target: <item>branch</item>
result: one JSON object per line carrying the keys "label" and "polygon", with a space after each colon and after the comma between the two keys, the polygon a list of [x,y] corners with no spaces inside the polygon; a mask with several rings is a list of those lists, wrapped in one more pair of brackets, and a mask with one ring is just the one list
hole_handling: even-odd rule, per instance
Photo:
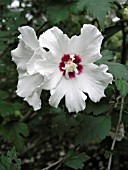
{"label": "branch", "polygon": [[36,32],[37,36],[39,36],[43,31],[43,27],[47,25],[49,23],[47,21],[43,23]]}
{"label": "branch", "polygon": [[128,53],[128,49],[127,36],[127,32],[125,31],[125,27],[124,23],[122,23],[123,27],[122,28],[122,36],[123,40],[122,43],[122,47],[121,58],[122,56],[121,60],[121,64],[126,64],[127,57]]}
{"label": "branch", "polygon": [[119,117],[116,129],[115,135],[112,143],[110,156],[109,157],[108,167],[107,170],[110,170],[112,162],[113,151],[114,149],[117,137],[117,136],[119,129],[122,118],[123,109],[124,101],[124,96],[121,101],[121,106],[120,110]]}
{"label": "branch", "polygon": [[42,169],[43,170],[48,170],[54,166],[61,163],[62,162],[64,158],[62,159],[61,159],[55,162],[47,167]]}

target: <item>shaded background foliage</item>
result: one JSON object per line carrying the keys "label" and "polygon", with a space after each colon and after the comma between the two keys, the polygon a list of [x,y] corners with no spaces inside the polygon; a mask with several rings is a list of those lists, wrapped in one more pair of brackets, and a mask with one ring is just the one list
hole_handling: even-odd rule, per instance
{"label": "shaded background foliage", "polygon": [[[63,162],[59,162],[50,169],[59,169],[63,170],[78,169],[90,170],[101,169],[106,169],[112,141],[112,139],[109,134],[114,134],[119,116],[121,102],[120,97],[125,97],[123,111],[122,124],[125,129],[125,136],[123,139],[123,133],[120,133],[121,142],[116,142],[116,148],[114,152],[113,167],[112,165],[113,170],[121,169],[122,170],[128,169],[128,160],[127,162],[128,153],[126,149],[128,144],[128,135],[127,131],[128,127],[128,99],[127,95],[128,91],[128,68],[127,70],[128,48],[127,36],[128,28],[128,13],[123,12],[128,8],[128,2],[122,5],[116,1],[110,0],[61,0],[61,2],[58,0],[19,0],[14,1],[10,0],[2,0],[0,3],[0,155],[0,170],[16,170],[20,169],[27,170],[40,170],[46,167],[60,159],[63,159]],[[106,64],[109,68],[109,72],[113,73],[114,79],[113,84],[108,86],[105,93],[107,97],[95,104],[88,99],[86,109],[77,115],[73,113],[69,114],[66,109],[63,100],[57,110],[49,106],[48,102],[49,94],[47,91],[43,92],[42,101],[43,105],[42,109],[36,112],[25,102],[21,98],[17,96],[15,92],[17,84],[18,78],[17,72],[15,64],[11,60],[11,50],[17,47],[19,34],[18,29],[19,26],[28,25],[34,28],[38,36],[46,30],[55,25],[62,29],[70,37],[75,34],[79,36],[80,29],[84,23],[89,23],[97,26],[104,35],[104,40],[102,46],[102,52],[103,58],[96,62],[99,64]],[[17,156],[21,159],[20,161]]]}

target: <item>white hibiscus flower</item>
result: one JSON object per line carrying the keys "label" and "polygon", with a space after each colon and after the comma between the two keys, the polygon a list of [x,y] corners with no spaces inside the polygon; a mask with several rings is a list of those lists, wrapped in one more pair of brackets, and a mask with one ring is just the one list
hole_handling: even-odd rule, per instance
{"label": "white hibiscus flower", "polygon": [[49,49],[49,52],[45,52],[45,59],[39,59],[36,61],[35,68],[42,76],[46,75],[49,79],[43,83],[42,89],[50,90],[51,94],[49,101],[50,105],[57,108],[62,98],[65,96],[65,103],[67,108],[69,112],[78,112],[84,110],[86,106],[85,101],[87,99],[86,92],[90,98],[93,102],[97,102],[103,97],[105,97],[104,91],[108,84],[112,82],[113,76],[109,73],[107,73],[108,67],[105,65],[98,66],[92,62],[94,62],[102,57],[100,53],[100,49],[103,38],[100,31],[96,27],[92,25],[87,25],[85,24],[81,30],[81,34],[78,36],[74,36],[70,38],[66,35],[58,28],[54,27],[48,30],[40,36],[39,41],[41,47]]}
{"label": "white hibiscus flower", "polygon": [[19,79],[17,87],[17,91],[16,91],[18,95],[24,98],[24,100],[28,102],[29,104],[30,105],[34,107],[34,110],[36,110],[40,109],[41,105],[40,95],[42,90],[41,85],[42,84],[44,79],[43,76],[36,72],[34,69],[35,60],[38,59],[42,58],[43,52],[39,46],[39,43],[36,36],[34,29],[28,26],[24,26],[19,28],[20,33],[21,33],[19,37],[19,44],[17,48],[15,50],[11,51],[12,58],[15,63],[16,63],[19,75]]}

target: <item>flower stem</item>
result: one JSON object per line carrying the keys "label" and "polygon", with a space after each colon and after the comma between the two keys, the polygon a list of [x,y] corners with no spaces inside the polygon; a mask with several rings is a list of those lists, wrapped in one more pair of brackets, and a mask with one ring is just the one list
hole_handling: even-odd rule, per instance
{"label": "flower stem", "polygon": [[115,134],[112,144],[111,148],[111,152],[109,158],[107,170],[110,170],[112,162],[113,151],[114,149],[117,137],[117,136],[119,129],[122,118],[123,109],[124,101],[124,97],[122,97],[121,103],[120,114],[119,112],[119,117],[117,125]]}

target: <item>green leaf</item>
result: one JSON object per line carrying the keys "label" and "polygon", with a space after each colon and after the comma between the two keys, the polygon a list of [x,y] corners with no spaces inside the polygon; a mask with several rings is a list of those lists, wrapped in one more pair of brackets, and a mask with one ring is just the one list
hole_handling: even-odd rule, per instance
{"label": "green leaf", "polygon": [[24,142],[23,135],[24,137],[28,136],[29,130],[28,132],[28,127],[25,123],[17,122],[10,122],[0,127],[0,134],[3,138],[5,140],[9,142],[14,144],[15,147],[16,145],[17,150],[21,151],[24,146]]}
{"label": "green leaf", "polygon": [[10,165],[10,170],[17,170],[17,165],[13,164]]}
{"label": "green leaf", "polygon": [[14,146],[12,149],[7,152],[7,156],[9,157],[11,161],[16,157],[16,150]]}
{"label": "green leaf", "polygon": [[7,99],[9,96],[8,92],[1,90],[0,91],[0,99]]}
{"label": "green leaf", "polygon": [[16,163],[17,163],[18,170],[21,170],[21,160],[20,159],[16,159]]}
{"label": "green leaf", "polygon": [[66,131],[66,125],[67,119],[66,118],[66,114],[61,110],[62,111],[58,114],[57,115],[57,116],[53,118],[53,122],[55,127],[55,130],[58,135],[60,138],[61,139],[65,133]]}
{"label": "green leaf", "polygon": [[73,116],[71,116],[67,118],[66,131],[67,133],[70,129],[70,128],[78,126],[78,122],[76,120]]}
{"label": "green leaf", "polygon": [[107,50],[103,51],[102,52],[103,57],[95,63],[98,64],[103,64],[107,65],[109,69],[108,71],[113,75],[115,79],[123,79],[127,81],[128,81],[128,67],[122,64],[113,62],[109,62],[108,60],[111,60],[113,55],[112,52],[110,52]]}
{"label": "green leaf", "polygon": [[63,21],[69,18],[71,12],[72,13],[77,12],[77,7],[75,2],[63,2],[59,3],[61,2],[57,3],[53,2],[52,4],[51,2],[47,9],[47,14],[49,21],[51,21],[52,24],[56,24],[60,22],[61,21]]}
{"label": "green leaf", "polygon": [[[4,101],[0,101],[0,115],[4,118],[8,116],[15,115],[16,111],[22,110],[21,109],[25,106],[22,104],[17,102],[13,103],[8,102]],[[3,93],[2,91],[2,94],[5,94],[1,96],[1,98],[5,98],[9,96],[7,94],[9,93]]]}
{"label": "green leaf", "polygon": [[124,80],[115,80],[115,84],[117,88],[120,93],[121,96],[124,97],[128,94],[128,82],[127,82]]}
{"label": "green leaf", "polygon": [[111,127],[111,120],[109,116],[100,116],[96,117],[90,116],[85,116],[85,115],[81,118],[80,118],[82,121],[81,127],[77,137],[76,138],[76,144],[86,144],[98,142],[102,140],[109,134]]}
{"label": "green leaf", "polygon": [[110,74],[111,72],[112,74],[115,78],[116,79],[123,79],[127,81],[128,81],[128,71],[127,67],[122,64],[118,63],[110,62],[104,62],[104,64],[106,64],[108,66]]}
{"label": "green leaf", "polygon": [[[108,50],[104,50],[102,51],[101,52],[102,58],[96,61],[95,64],[100,65],[100,64],[104,64],[110,60],[114,59],[113,58],[113,52]],[[110,61],[110,63],[111,63],[111,62]]]}
{"label": "green leaf", "polygon": [[80,153],[70,152],[69,152],[66,157],[64,161],[64,165],[65,163],[67,166],[72,168],[76,170],[81,169],[84,167],[84,162],[85,162],[89,159],[89,155],[88,157],[85,153],[78,154]]}
{"label": "green leaf", "polygon": [[14,112],[14,108],[12,104],[8,102],[4,101],[0,101],[0,115],[3,117],[9,116],[13,114]]}
{"label": "green leaf", "polygon": [[15,111],[20,110],[24,108],[24,104],[22,103],[16,102],[13,104]]}
{"label": "green leaf", "polygon": [[15,12],[11,11],[12,12],[9,11],[5,13],[4,12],[4,17],[13,19],[19,17],[20,17],[21,13],[21,11],[13,11]]}
{"label": "green leaf", "polygon": [[6,168],[4,169],[10,169],[10,165],[11,161],[9,157],[7,157],[4,155],[3,154],[0,158],[1,163],[3,166],[4,167]]}
{"label": "green leaf", "polygon": [[108,111],[110,108],[111,107],[108,101],[102,101],[98,103],[96,103],[89,101],[91,102],[87,103],[87,106],[85,110],[86,113],[92,113],[93,111],[93,115],[98,115]]}
{"label": "green leaf", "polygon": [[7,152],[7,156],[3,155],[0,156],[0,170],[21,170],[21,160],[19,159],[17,159],[17,154],[14,146],[12,149]]}
{"label": "green leaf", "polygon": [[111,51],[107,50],[103,50],[101,53],[102,57],[100,60],[97,61],[101,63],[104,61],[112,60],[113,58],[113,53]]}
{"label": "green leaf", "polygon": [[4,166],[0,163],[0,170],[6,170]]}
{"label": "green leaf", "polygon": [[104,29],[105,19],[106,21],[106,16],[108,12],[109,10],[110,12],[110,2],[112,2],[112,0],[79,0],[78,3],[78,8],[82,10],[84,8],[86,8],[88,12],[98,19],[100,25],[102,29]]}
{"label": "green leaf", "polygon": [[0,33],[0,37],[1,39],[4,38],[9,38],[11,35],[9,31],[1,31]]}
{"label": "green leaf", "polygon": [[53,119],[54,127],[55,127],[54,129],[60,138],[61,140],[63,136],[64,136],[65,132],[69,131],[70,128],[76,126],[77,126],[77,122],[75,118],[71,116],[66,115],[66,113],[60,108],[56,108],[58,109],[51,109],[52,113],[55,113],[56,115]]}

